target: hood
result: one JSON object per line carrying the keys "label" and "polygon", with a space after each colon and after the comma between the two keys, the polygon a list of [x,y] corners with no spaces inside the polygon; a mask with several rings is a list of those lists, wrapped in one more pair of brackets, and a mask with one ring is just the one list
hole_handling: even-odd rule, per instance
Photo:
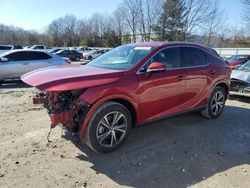
{"label": "hood", "polygon": [[248,72],[237,70],[233,70],[231,74],[231,79],[236,79],[246,82],[250,83],[250,72]]}
{"label": "hood", "polygon": [[40,69],[28,73],[22,76],[21,79],[24,82],[43,91],[61,91],[78,89],[82,89],[110,83],[118,81],[120,78],[122,70],[116,70],[100,68],[90,66],[78,65],[66,65],[62,66],[52,67]]}

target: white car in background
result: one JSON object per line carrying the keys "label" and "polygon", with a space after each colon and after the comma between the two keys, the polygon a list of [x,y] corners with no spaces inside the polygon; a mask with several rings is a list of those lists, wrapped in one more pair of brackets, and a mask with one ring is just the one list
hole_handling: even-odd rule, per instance
{"label": "white car in background", "polygon": [[99,51],[94,50],[90,50],[92,51],[88,51],[81,54],[83,54],[83,58],[87,60],[91,60],[96,58],[97,57],[101,55],[101,54],[97,52]]}
{"label": "white car in background", "polygon": [[18,45],[0,45],[0,54],[8,51],[18,49],[22,49],[22,47]]}
{"label": "white car in background", "polygon": [[1,54],[0,55],[0,81],[2,81],[8,79],[19,79],[22,75],[34,70],[37,69],[53,66],[66,65],[68,64],[68,59],[63,58],[57,55],[49,53],[43,51],[33,50],[14,50]]}
{"label": "white car in background", "polygon": [[36,50],[46,50],[46,46],[44,45],[34,45],[30,47],[29,48],[29,49]]}

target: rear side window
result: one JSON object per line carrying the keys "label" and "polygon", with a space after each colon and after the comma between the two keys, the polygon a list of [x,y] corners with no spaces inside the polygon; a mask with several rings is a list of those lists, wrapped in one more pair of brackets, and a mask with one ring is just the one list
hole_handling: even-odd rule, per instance
{"label": "rear side window", "polygon": [[10,46],[0,46],[0,50],[11,50],[13,48]]}
{"label": "rear side window", "polygon": [[26,53],[27,52],[16,52],[12,53],[8,55],[4,56],[8,59],[10,60],[8,61],[21,61],[28,60],[29,59]]}
{"label": "rear side window", "polygon": [[48,55],[48,54],[41,52],[27,52],[28,56],[28,60],[44,60],[52,58],[51,57],[51,56]]}
{"label": "rear side window", "polygon": [[151,59],[151,62],[160,62],[165,64],[167,68],[168,69],[172,69],[181,67],[180,66],[180,58],[179,47],[174,47],[170,48],[167,48],[160,51]]}
{"label": "rear side window", "polygon": [[205,54],[201,49],[190,47],[182,47],[180,48],[181,58],[181,67],[191,67],[207,65],[208,63],[207,58]]}

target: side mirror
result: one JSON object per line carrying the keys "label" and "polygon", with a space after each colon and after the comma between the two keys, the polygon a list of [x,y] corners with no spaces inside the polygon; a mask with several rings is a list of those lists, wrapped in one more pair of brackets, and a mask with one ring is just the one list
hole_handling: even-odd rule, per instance
{"label": "side mirror", "polygon": [[146,73],[147,72],[152,72],[165,71],[166,69],[166,65],[164,63],[158,62],[152,62],[147,69]]}
{"label": "side mirror", "polygon": [[0,58],[0,62],[7,62],[8,60],[8,58],[2,57]]}

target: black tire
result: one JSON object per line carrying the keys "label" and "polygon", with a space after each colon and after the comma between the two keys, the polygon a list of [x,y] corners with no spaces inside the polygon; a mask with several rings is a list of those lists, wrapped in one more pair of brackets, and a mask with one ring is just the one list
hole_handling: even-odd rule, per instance
{"label": "black tire", "polygon": [[[126,107],[119,103],[110,101],[101,105],[93,114],[88,124],[85,139],[85,143],[94,151],[100,153],[104,153],[113,151],[120,147],[126,140],[128,136],[132,126],[132,120],[131,115],[129,111]],[[118,119],[117,123],[113,124],[115,119]],[[106,125],[108,125],[108,129]],[[111,118],[112,115],[112,120]]]}
{"label": "black tire", "polygon": [[216,118],[220,116],[224,108],[226,100],[226,93],[224,88],[217,86],[216,86],[212,92],[207,105],[205,109],[201,111],[202,116],[203,116],[210,119]]}
{"label": "black tire", "polygon": [[92,60],[94,58],[92,56],[88,56],[88,60]]}
{"label": "black tire", "polygon": [[80,57],[77,56],[75,60],[78,61],[80,61]]}

